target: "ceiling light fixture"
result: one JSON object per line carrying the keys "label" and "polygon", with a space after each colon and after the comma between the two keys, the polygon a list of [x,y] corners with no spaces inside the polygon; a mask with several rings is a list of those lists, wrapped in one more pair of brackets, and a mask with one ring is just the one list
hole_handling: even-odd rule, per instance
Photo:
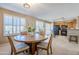
{"label": "ceiling light fixture", "polygon": [[32,5],[28,3],[24,3],[23,6],[26,8],[30,8],[31,6]]}

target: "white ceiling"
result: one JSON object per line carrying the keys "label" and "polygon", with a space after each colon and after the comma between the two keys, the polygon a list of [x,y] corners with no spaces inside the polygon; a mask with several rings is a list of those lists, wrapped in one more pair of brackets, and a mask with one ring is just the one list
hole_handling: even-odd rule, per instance
{"label": "white ceiling", "polygon": [[20,4],[8,3],[3,3],[1,4],[0,2],[0,7],[6,8],[11,10],[25,14],[30,15],[41,19],[50,20],[48,21],[59,20],[57,19],[62,17],[66,18],[70,18],[74,17],[79,16],[79,3],[72,3],[74,4],[70,3],[71,4],[65,3],[40,3],[32,4],[30,8],[25,8],[19,5]]}

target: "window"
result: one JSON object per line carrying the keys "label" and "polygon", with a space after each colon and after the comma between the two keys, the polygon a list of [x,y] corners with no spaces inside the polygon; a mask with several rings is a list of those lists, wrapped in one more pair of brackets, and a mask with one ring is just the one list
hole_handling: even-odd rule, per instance
{"label": "window", "polygon": [[45,32],[48,36],[52,31],[53,33],[53,23],[47,23],[40,21],[36,21],[36,32],[45,31]]}
{"label": "window", "polygon": [[48,35],[51,33],[53,33],[53,23],[45,23],[45,28],[47,36]]}
{"label": "window", "polygon": [[44,22],[40,21],[36,21],[36,32],[44,31]]}
{"label": "window", "polygon": [[11,32],[12,34],[12,16],[4,15],[4,34],[8,34],[8,30],[10,34]]}
{"label": "window", "polygon": [[45,23],[45,28],[47,36],[48,35],[51,33],[51,24],[47,23]]}
{"label": "window", "polygon": [[14,34],[18,33],[23,32],[26,25],[26,23],[25,18],[15,16],[7,15],[9,14],[4,14],[4,35],[7,35],[9,31],[9,34]]}

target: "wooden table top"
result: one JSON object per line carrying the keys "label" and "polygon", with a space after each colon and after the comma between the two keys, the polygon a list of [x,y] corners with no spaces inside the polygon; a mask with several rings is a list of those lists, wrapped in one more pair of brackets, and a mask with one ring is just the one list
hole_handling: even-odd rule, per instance
{"label": "wooden table top", "polygon": [[45,35],[35,34],[33,35],[19,35],[14,37],[15,40],[19,42],[31,43],[35,43],[43,41],[47,39],[48,37]]}

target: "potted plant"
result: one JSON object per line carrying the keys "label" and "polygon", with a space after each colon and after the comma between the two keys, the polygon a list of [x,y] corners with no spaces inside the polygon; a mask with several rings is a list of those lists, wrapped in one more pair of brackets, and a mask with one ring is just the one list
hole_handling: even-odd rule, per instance
{"label": "potted plant", "polygon": [[28,32],[32,34],[34,34],[35,30],[36,29],[32,27],[28,27]]}

